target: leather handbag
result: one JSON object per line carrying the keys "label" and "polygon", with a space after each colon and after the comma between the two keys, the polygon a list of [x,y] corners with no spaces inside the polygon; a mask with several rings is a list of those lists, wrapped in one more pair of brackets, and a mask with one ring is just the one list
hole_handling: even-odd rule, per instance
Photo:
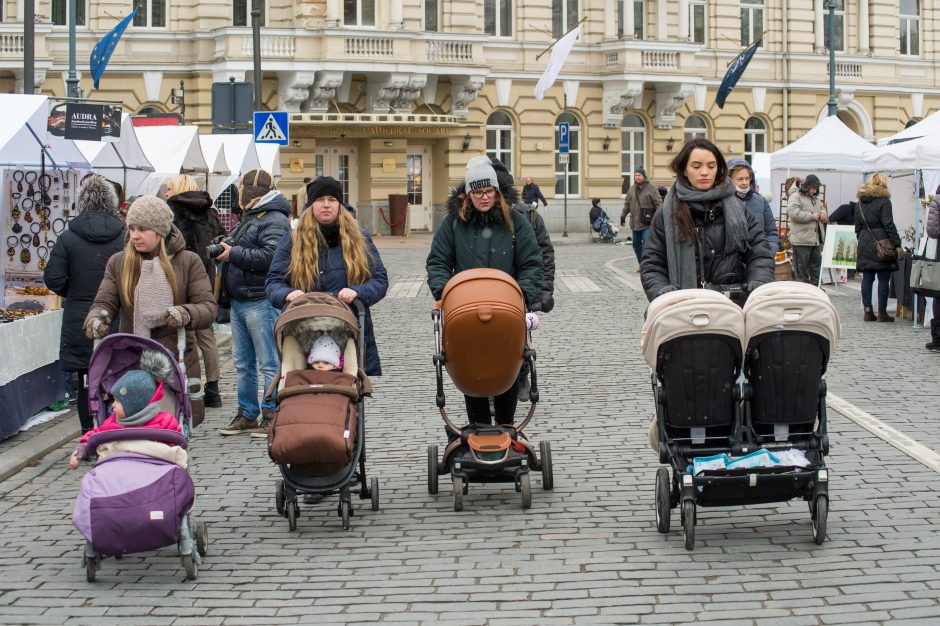
{"label": "leather handbag", "polygon": [[876,239],[873,233],[867,222],[863,208],[860,205],[859,211],[866,228],[868,230],[875,242],[877,256],[881,261],[888,262],[894,262],[898,260],[898,255],[897,250],[892,242],[888,238]]}

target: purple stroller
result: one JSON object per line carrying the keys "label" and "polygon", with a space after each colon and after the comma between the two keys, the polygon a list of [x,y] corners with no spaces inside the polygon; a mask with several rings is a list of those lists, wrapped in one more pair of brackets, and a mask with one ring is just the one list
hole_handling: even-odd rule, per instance
{"label": "purple stroller", "polygon": [[85,442],[89,456],[101,454],[94,466],[83,478],[72,516],[73,524],[86,539],[83,557],[88,582],[93,582],[102,558],[152,550],[176,544],[188,580],[196,579],[201,558],[207,554],[208,532],[205,522],[195,522],[192,512],[195,495],[193,481],[185,468],[190,428],[191,407],[184,368],[163,345],[151,339],[129,334],[114,334],[106,337],[97,344],[90,360],[88,374],[89,408],[98,426],[107,418],[107,395],[113,384],[129,370],[138,369],[144,350],[154,350],[165,356],[172,365],[162,381],[163,397],[159,401],[160,410],[175,415],[183,433],[162,429],[130,428],[97,432]]}

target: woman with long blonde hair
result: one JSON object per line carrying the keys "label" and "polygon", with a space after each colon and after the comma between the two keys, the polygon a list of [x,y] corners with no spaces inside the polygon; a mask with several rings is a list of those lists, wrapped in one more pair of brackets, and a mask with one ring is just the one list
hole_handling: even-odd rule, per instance
{"label": "woman with long blonde hair", "polygon": [[376,345],[370,309],[385,296],[388,286],[387,274],[379,254],[368,234],[342,204],[343,193],[341,183],[330,177],[319,177],[309,185],[307,191],[308,208],[300,217],[295,230],[282,241],[275,254],[266,280],[266,292],[272,304],[279,309],[305,292],[315,291],[333,293],[341,302],[350,303],[357,299],[366,307],[365,334],[366,347],[365,370],[369,376],[381,375],[381,365]]}
{"label": "woman with long blonde hair", "polygon": [[[128,238],[124,250],[110,257],[105,269],[105,274],[84,324],[85,333],[90,338],[99,338],[107,334],[110,325],[120,311],[120,332],[153,338],[175,354],[177,349],[177,329],[183,327],[187,330],[186,345],[184,357],[188,377],[200,378],[200,370],[194,331],[211,325],[215,318],[216,306],[209,280],[199,256],[185,249],[185,242],[180,232],[173,224],[173,213],[164,201],[154,196],[141,196],[130,206],[126,218]],[[193,424],[197,425],[205,414],[202,400],[193,403]]]}
{"label": "woman with long blonde hair", "polygon": [[[890,275],[898,269],[897,258],[886,260],[879,256],[876,245],[877,240],[888,239],[895,248],[901,248],[901,241],[893,220],[893,212],[887,178],[882,172],[876,172],[858,191],[859,202],[855,216],[855,230],[858,242],[856,271],[862,272],[861,294],[864,311],[863,321],[895,322],[893,318],[886,312]],[[878,309],[876,317],[872,305],[872,294],[876,276],[878,280]]]}

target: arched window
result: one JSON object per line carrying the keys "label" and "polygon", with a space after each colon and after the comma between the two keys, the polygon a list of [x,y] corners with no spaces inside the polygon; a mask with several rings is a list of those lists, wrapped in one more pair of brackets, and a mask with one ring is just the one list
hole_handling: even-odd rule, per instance
{"label": "arched window", "polygon": [[905,125],[905,129],[909,128],[920,122],[922,120],[915,118],[911,118]]}
{"label": "arched window", "polygon": [[[580,197],[580,125],[577,117],[570,113],[563,113],[556,118],[555,127],[555,146],[559,146],[559,124],[566,122],[569,126],[569,142],[568,165],[560,163],[559,154],[556,150],[556,174],[555,195],[559,196]],[[567,173],[567,186],[566,183],[566,171]]]}
{"label": "arched window", "polygon": [[157,107],[152,105],[148,105],[143,107],[137,111],[137,115],[157,115],[162,114],[165,112]]}
{"label": "arched window", "polygon": [[753,163],[753,153],[767,152],[767,131],[765,123],[759,117],[750,117],[746,122],[744,130],[744,157],[749,163]]}
{"label": "arched window", "polygon": [[511,118],[505,111],[495,111],[487,118],[486,131],[486,152],[489,157],[499,159],[506,167],[508,171],[512,172],[513,136],[513,123]]}
{"label": "arched window", "polygon": [[621,163],[622,175],[630,177],[637,167],[646,167],[645,157],[646,133],[645,123],[641,117],[635,114],[629,114],[622,120],[622,148]]}
{"label": "arched window", "polygon": [[708,134],[708,127],[703,117],[694,113],[687,118],[684,127],[684,141],[688,141],[695,138],[707,138]]}

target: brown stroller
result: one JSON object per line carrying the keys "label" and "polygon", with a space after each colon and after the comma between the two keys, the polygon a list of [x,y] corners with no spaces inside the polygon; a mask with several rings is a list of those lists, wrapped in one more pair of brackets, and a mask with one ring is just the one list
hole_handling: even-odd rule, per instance
{"label": "brown stroller", "polygon": [[[268,434],[268,454],[279,467],[282,477],[276,484],[276,510],[287,517],[290,530],[295,530],[299,511],[298,495],[314,494],[322,496],[339,493],[338,514],[346,531],[352,513],[351,486],[358,482],[360,499],[371,499],[371,510],[379,510],[379,488],[377,478],[373,477],[368,487],[365,468],[365,428],[364,397],[372,393],[371,383],[359,366],[365,355],[363,332],[365,308],[357,301],[353,301],[358,315],[354,315],[349,307],[329,294],[313,292],[304,294],[287,305],[275,323],[274,336],[281,363],[280,371],[267,391],[268,396],[273,396],[276,389],[277,413]],[[340,346],[344,346],[342,371],[318,371],[307,367],[306,355],[314,341],[323,334],[329,334]]]}
{"label": "brown stroller", "polygon": [[[526,330],[524,297],[516,281],[506,273],[492,269],[474,269],[459,273],[448,282],[432,313],[436,350],[434,357],[437,379],[436,401],[451,440],[439,462],[437,445],[428,446],[428,492],[437,494],[439,475],[452,475],[454,511],[460,511],[470,483],[513,482],[522,499],[523,509],[531,507],[530,469],[541,470],[543,489],[553,489],[550,443],[541,441],[538,454],[522,432],[533,417],[539,397],[535,364],[535,351],[529,345],[529,337]],[[516,386],[523,364],[527,365],[529,412],[521,423],[496,425],[472,424],[459,428],[449,419],[444,407],[443,371],[445,367],[458,390],[471,397],[494,397]]]}

